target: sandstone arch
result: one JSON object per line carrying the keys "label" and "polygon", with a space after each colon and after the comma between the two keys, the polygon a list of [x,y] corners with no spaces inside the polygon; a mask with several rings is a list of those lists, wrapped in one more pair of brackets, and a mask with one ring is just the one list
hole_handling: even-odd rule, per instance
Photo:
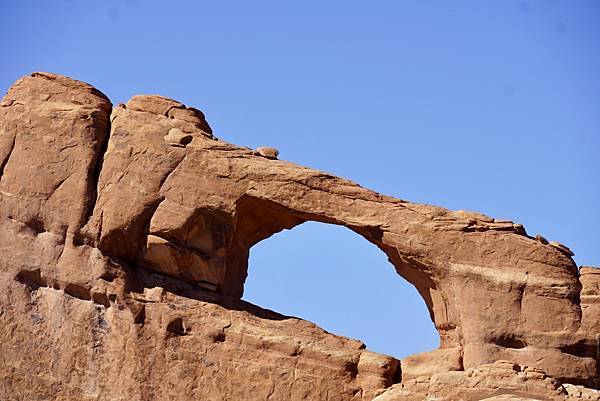
{"label": "sandstone arch", "polygon": [[[383,250],[400,275],[416,287],[425,300],[441,338],[441,349],[452,349],[466,368],[499,359],[507,359],[533,365],[542,353],[550,363],[548,369],[557,377],[570,376],[563,366],[581,364],[583,370],[594,369],[595,361],[564,353],[565,334],[577,332],[581,319],[577,268],[569,256],[557,249],[529,238],[520,225],[474,213],[450,211],[442,208],[415,204],[375,193],[346,180],[286,162],[264,158],[247,149],[216,140],[198,128],[201,122],[190,128],[164,115],[163,111],[184,107],[174,101],[148,96],[139,96],[113,112],[111,134],[99,182],[99,195],[94,212],[86,228],[101,250],[169,274],[213,288],[228,296],[241,297],[246,271],[249,248],[256,242],[278,231],[311,220],[347,226]],[[162,139],[176,124],[194,136],[186,147],[172,147]],[[539,319],[540,311],[552,311],[553,319]],[[144,189],[131,196],[132,184]]]}
{"label": "sandstone arch", "polygon": [[334,218],[335,212],[330,210],[330,215],[309,213],[305,211],[290,209],[279,203],[250,195],[243,195],[236,203],[234,227],[231,251],[232,257],[226,261],[227,273],[223,286],[226,291],[230,291],[235,296],[241,295],[243,288],[239,288],[244,283],[247,272],[248,255],[251,247],[274,234],[285,229],[290,229],[305,222],[312,221],[346,227],[382,250],[386,255],[399,274],[415,286],[424,299],[433,318],[433,302],[430,295],[430,290],[434,285],[427,275],[398,260],[391,248],[384,243],[382,230],[375,226],[362,226],[359,222],[360,216],[355,219],[355,223],[349,223],[352,218],[342,220]]}
{"label": "sandstone arch", "polygon": [[[479,214],[416,204],[374,193],[352,182],[283,161],[267,159],[246,148],[235,146],[216,139],[200,111],[161,96],[137,96],[113,109],[108,99],[90,85],[51,74],[36,73],[17,82],[0,104],[0,258],[4,297],[20,297],[27,302],[22,286],[55,300],[55,289],[75,299],[112,309],[115,326],[132,327],[151,314],[160,324],[168,312],[153,289],[144,288],[144,305],[135,291],[135,272],[154,271],[178,285],[211,290],[206,299],[234,306],[243,291],[249,248],[264,237],[309,220],[346,226],[380,248],[400,275],[416,286],[426,302],[441,338],[441,350],[423,358],[439,366],[442,360],[453,359],[461,370],[500,360],[509,360],[542,369],[558,379],[598,385],[597,329],[598,274],[593,270],[578,270],[567,250],[529,238],[521,225]],[[395,380],[395,364],[387,359],[381,372],[365,361],[366,354],[354,345],[343,345],[352,348],[349,373],[352,384],[365,371],[387,385]],[[171,321],[182,330],[169,331],[183,338],[189,333],[187,322],[180,316]],[[129,305],[133,315],[130,322],[113,310]],[[219,346],[223,339],[222,332],[207,334]],[[222,309],[201,304],[221,317],[228,315]],[[13,304],[12,298],[2,298],[4,306]],[[122,329],[124,338],[133,330]]]}

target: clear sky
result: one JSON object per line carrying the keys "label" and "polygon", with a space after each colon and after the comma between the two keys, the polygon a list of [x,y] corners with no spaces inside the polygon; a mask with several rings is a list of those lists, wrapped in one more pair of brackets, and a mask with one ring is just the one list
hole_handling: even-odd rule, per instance
{"label": "clear sky", "polygon": [[[64,74],[91,83],[108,95],[115,104],[141,92],[163,94],[203,110],[218,137],[243,146],[277,146],[281,158],[346,177],[374,190],[412,201],[481,212],[523,223],[530,234],[539,234],[572,247],[578,264],[600,265],[600,2],[594,0],[484,1],[354,1],[251,1],[65,0],[47,1],[15,0],[0,2],[0,90],[4,92],[18,77],[39,70]],[[400,356],[437,347],[437,339],[423,303],[414,289],[396,274],[382,253],[350,230],[311,222],[263,241],[252,250],[246,299],[281,312],[310,319],[331,331],[364,340],[371,349]]]}

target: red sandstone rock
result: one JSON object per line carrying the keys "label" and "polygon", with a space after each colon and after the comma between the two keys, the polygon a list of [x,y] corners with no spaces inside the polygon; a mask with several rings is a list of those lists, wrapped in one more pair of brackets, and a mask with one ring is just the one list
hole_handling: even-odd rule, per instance
{"label": "red sandstone rock", "polygon": [[[454,400],[476,396],[497,397],[490,389],[505,388],[526,397],[572,397],[561,382],[599,387],[599,269],[576,268],[568,248],[528,237],[522,225],[472,212],[452,211],[387,197],[325,173],[270,158],[215,138],[202,112],[161,96],[137,96],[115,109],[103,94],[86,84],[53,74],[37,73],[16,82],[0,104],[0,399],[113,400],[303,400],[393,400],[435,398]],[[413,284],[424,298],[441,339],[440,350],[401,360],[369,352],[360,342],[329,334],[308,322],[276,314],[241,301],[250,248],[259,241],[309,220],[346,226],[385,252],[397,273]]]}
{"label": "red sandstone rock", "polygon": [[548,376],[543,370],[519,366],[518,364],[507,361],[498,361],[492,364],[487,364],[461,372],[452,372],[435,374],[430,377],[423,377],[403,382],[392,386],[372,401],[398,401],[429,400],[444,401],[469,400],[511,400],[515,401],[558,400],[573,400],[580,399],[585,394],[585,399],[594,400],[600,400],[600,391],[584,388],[580,386],[563,385],[555,379]]}

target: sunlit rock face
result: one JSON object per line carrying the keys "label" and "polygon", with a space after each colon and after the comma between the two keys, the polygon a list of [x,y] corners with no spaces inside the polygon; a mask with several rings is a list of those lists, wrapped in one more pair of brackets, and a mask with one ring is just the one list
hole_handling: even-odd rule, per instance
{"label": "sunlit rock face", "polygon": [[[54,74],[35,73],[16,82],[0,104],[0,399],[105,400],[372,400],[402,400],[513,397],[539,399],[600,398],[591,387],[599,387],[600,277],[596,268],[577,269],[566,246],[529,236],[521,225],[475,213],[417,204],[375,193],[352,182],[278,159],[274,149],[250,150],[216,139],[202,112],[162,96],[134,96],[127,104],[114,107],[106,97],[90,85]],[[346,226],[383,251],[398,274],[414,285],[423,297],[440,336],[440,349],[401,360],[367,351],[362,342],[329,334],[312,323],[271,312],[241,301],[250,248],[263,239],[309,220]]]}

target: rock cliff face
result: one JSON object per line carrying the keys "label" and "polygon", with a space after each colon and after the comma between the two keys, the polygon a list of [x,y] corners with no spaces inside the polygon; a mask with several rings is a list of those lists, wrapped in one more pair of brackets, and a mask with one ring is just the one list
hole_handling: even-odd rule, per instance
{"label": "rock cliff face", "polygon": [[[375,400],[543,399],[599,399],[600,377],[600,269],[576,267],[568,247],[528,236],[522,225],[472,212],[452,211],[384,196],[343,179],[277,159],[274,148],[257,152],[218,140],[200,111],[161,96],[135,96],[125,105],[115,106],[92,86],[54,74],[35,73],[16,82],[0,104],[0,400]],[[368,351],[361,342],[329,334],[311,323],[261,309],[241,301],[250,247],[271,235],[311,220],[346,226],[383,251],[398,274],[415,286],[425,301],[440,336],[440,349],[401,360]]]}

